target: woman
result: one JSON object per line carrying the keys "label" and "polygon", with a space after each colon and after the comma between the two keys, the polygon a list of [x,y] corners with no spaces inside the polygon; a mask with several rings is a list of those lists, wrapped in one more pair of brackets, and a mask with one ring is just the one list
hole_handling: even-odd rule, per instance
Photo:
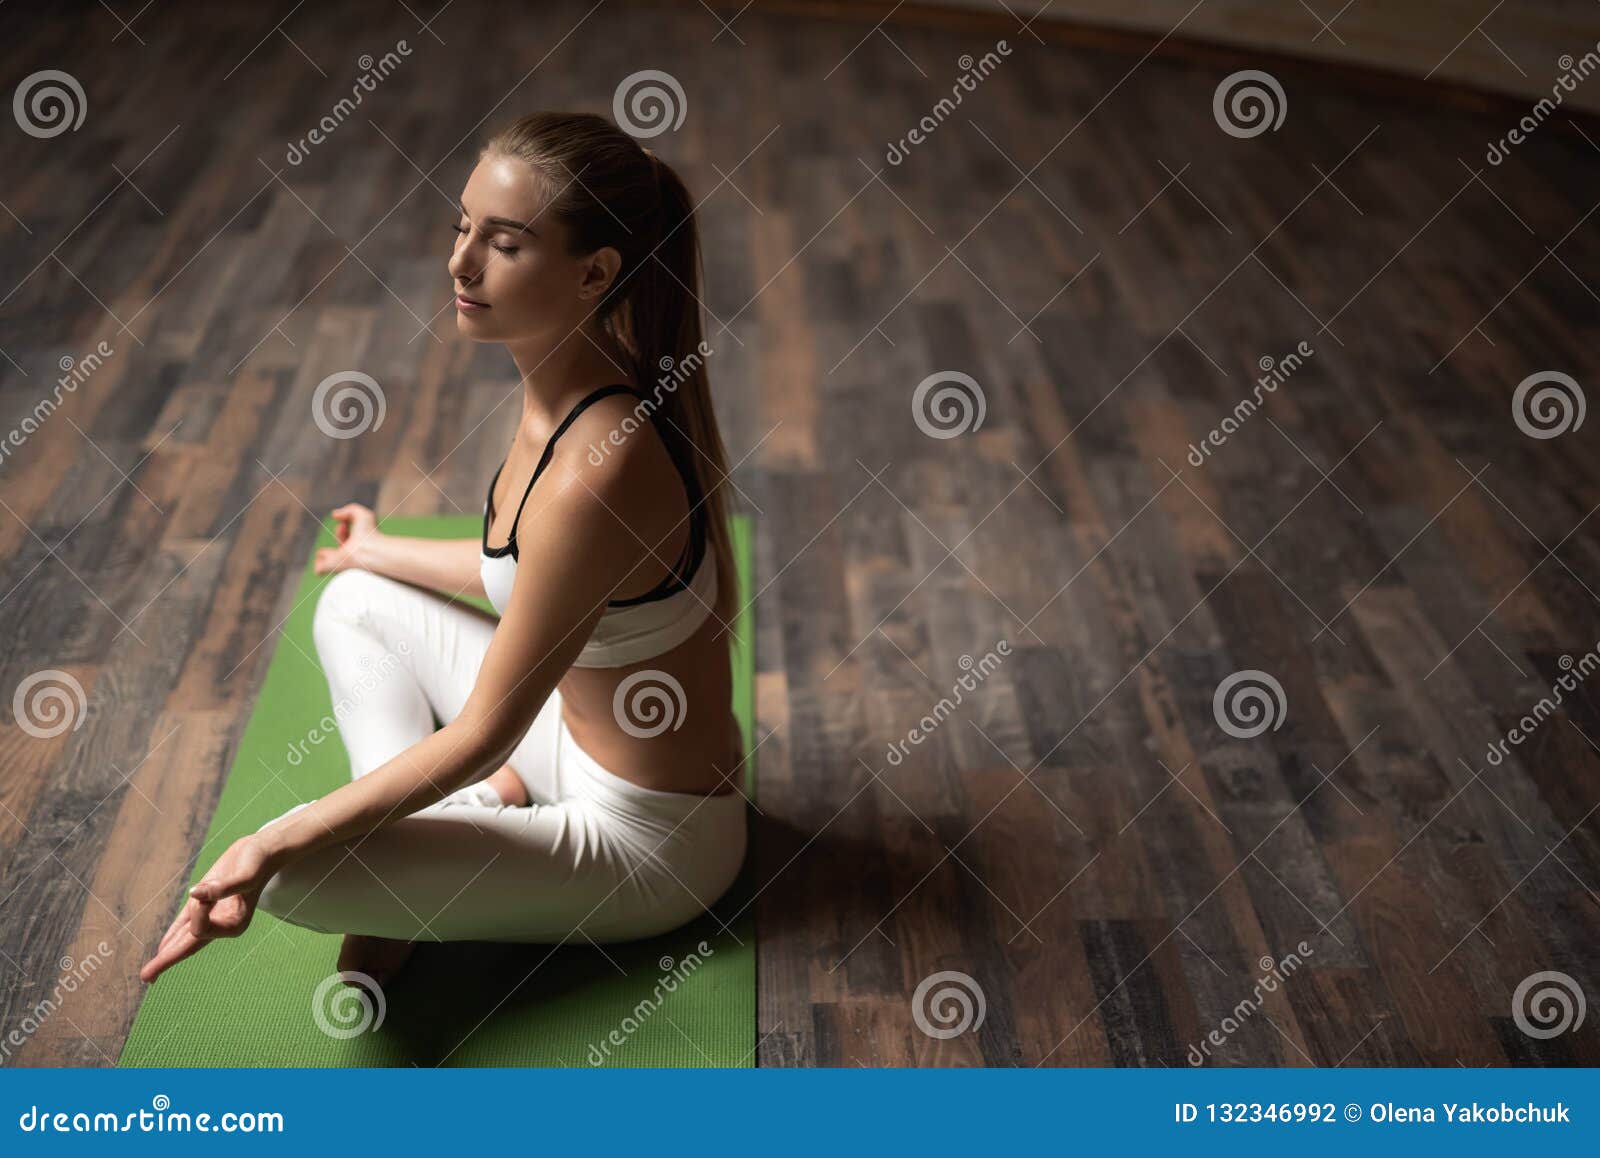
{"label": "woman", "polygon": [[[731,885],[746,852],[745,799],[736,789],[741,743],[731,707],[728,625],[738,607],[722,489],[727,460],[707,389],[698,305],[698,235],[689,194],[672,168],[599,116],[544,113],[521,118],[486,144],[462,194],[451,261],[459,331],[473,341],[504,343],[521,374],[523,406],[508,454],[487,489],[482,540],[443,541],[385,536],[364,506],[335,509],[339,546],[318,552],[316,571],[334,572],[315,608],[314,635],[352,765],[353,782],[281,816],[231,846],[201,879],[140,975],[147,982],[216,938],[241,935],[258,907],[302,927],[345,934],[338,965],[384,983],[403,965],[416,940],[615,941],[660,934],[696,917]],[[489,598],[499,620],[445,596],[465,592]]]}

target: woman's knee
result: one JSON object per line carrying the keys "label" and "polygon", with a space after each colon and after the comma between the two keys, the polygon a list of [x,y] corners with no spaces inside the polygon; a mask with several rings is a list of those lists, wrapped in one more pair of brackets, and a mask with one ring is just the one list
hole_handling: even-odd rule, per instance
{"label": "woman's knee", "polygon": [[291,924],[318,932],[329,933],[338,932],[324,906],[315,902],[319,882],[310,876],[304,861],[280,869],[262,889],[257,900],[256,909]]}
{"label": "woman's knee", "polygon": [[[386,644],[399,621],[397,601],[416,591],[385,576],[362,570],[337,572],[322,589],[313,613],[312,628],[313,641],[326,669],[334,658],[345,654],[352,646],[350,635],[352,630],[378,639]],[[403,655],[407,649],[402,642],[396,649]]]}
{"label": "woman's knee", "polygon": [[[308,904],[314,894],[316,881],[308,875],[308,864],[304,858],[281,869],[269,879],[257,898],[256,909],[260,912],[266,912],[284,921],[321,932],[334,932],[318,922],[320,916],[315,906]],[[263,825],[262,829],[308,806],[312,802],[303,802]]]}
{"label": "woman's knee", "polygon": [[370,610],[379,596],[381,585],[387,580],[373,572],[361,570],[346,570],[334,574],[321,589],[313,616],[313,628],[332,622],[359,624]]}

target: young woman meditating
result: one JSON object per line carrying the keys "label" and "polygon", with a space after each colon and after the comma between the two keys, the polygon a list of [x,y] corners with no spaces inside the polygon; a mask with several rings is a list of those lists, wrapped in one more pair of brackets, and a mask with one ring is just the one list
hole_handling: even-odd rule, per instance
{"label": "young woman meditating", "polygon": [[[388,980],[420,940],[619,941],[660,934],[697,917],[732,884],[747,849],[739,729],[731,710],[729,626],[738,606],[721,482],[728,467],[707,384],[698,301],[699,239],[690,196],[674,170],[602,117],[545,113],[520,118],[486,144],[461,196],[451,260],[458,331],[473,341],[503,343],[521,375],[521,414],[485,498],[482,540],[442,541],[384,535],[370,510],[353,504],[335,509],[339,546],[318,553],[316,570],[333,573],[314,610],[314,636],[354,775],[349,784],[289,811],[228,848],[196,886],[141,975],[146,982],[216,938],[241,935],[258,908],[304,928],[346,934],[337,967]],[[498,620],[447,595],[486,596]]]}

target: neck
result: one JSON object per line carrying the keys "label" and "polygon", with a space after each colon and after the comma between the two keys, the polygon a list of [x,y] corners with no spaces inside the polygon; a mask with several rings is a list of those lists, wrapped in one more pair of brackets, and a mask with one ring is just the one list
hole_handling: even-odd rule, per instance
{"label": "neck", "polygon": [[557,336],[536,335],[506,343],[522,382],[521,428],[538,438],[547,435],[577,397],[603,383],[632,380],[623,353],[599,325],[591,321],[579,327],[563,328]]}

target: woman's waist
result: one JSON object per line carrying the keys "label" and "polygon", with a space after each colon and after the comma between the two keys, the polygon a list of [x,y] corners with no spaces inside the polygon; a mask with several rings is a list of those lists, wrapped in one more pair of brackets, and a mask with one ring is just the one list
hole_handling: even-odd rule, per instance
{"label": "woman's waist", "polygon": [[672,751],[657,747],[650,741],[620,741],[606,737],[597,738],[563,719],[563,731],[581,755],[613,777],[645,792],[663,795],[706,797],[738,796],[743,789],[746,766],[737,758],[724,753],[703,751],[699,745],[689,748],[674,744]]}
{"label": "woman's waist", "polygon": [[745,768],[738,749],[739,730],[730,709],[726,682],[720,693],[701,679],[686,685],[663,671],[645,670],[629,676],[595,679],[592,672],[565,678],[560,688],[563,727],[581,753],[608,773],[647,792],[696,796],[738,794],[744,783]]}

